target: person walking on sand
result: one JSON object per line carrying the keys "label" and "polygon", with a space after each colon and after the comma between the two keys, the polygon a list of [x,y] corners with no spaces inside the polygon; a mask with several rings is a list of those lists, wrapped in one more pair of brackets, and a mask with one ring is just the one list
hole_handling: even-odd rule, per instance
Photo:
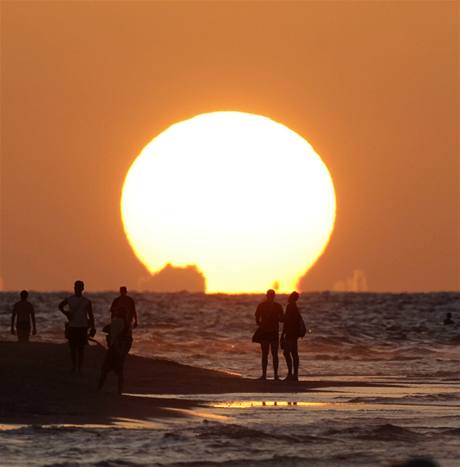
{"label": "person walking on sand", "polygon": [[260,343],[262,355],[261,363],[262,369],[262,375],[260,379],[265,380],[267,376],[268,357],[269,351],[271,351],[274,371],[274,379],[278,381],[278,351],[279,329],[279,323],[283,318],[283,310],[281,305],[275,301],[275,290],[269,289],[266,293],[266,300],[259,304],[255,313],[255,318],[258,328],[254,336],[253,340]]}
{"label": "person walking on sand", "polygon": [[298,338],[305,334],[305,326],[303,320],[297,307],[297,301],[299,297],[298,293],[294,291],[289,296],[283,320],[283,329],[280,341],[281,341],[281,345],[288,369],[288,374],[284,381],[298,381],[299,356],[298,353]]}
{"label": "person walking on sand", "polygon": [[84,284],[82,280],[77,280],[74,285],[74,295],[63,300],[59,305],[59,309],[68,319],[68,336],[72,365],[72,373],[76,370],[81,373],[84,357],[84,349],[88,339],[88,326],[90,329],[90,336],[93,337],[96,333],[93,313],[91,301],[87,298],[83,296]]}
{"label": "person walking on sand", "polygon": [[126,319],[126,315],[121,308],[115,308],[112,312],[112,317],[110,325],[104,328],[104,332],[108,332],[107,339],[108,347],[101,370],[99,382],[97,390],[101,390],[106,380],[107,376],[110,371],[114,371],[118,377],[118,393],[121,395],[123,391],[124,379],[124,362],[132,343],[132,337],[129,331],[129,325]]}
{"label": "person walking on sand", "polygon": [[138,318],[135,305],[135,301],[131,297],[127,295],[127,286],[121,286],[119,290],[120,290],[120,296],[114,299],[110,309],[112,319],[116,316],[122,316],[126,323],[126,331],[125,331],[127,343],[128,345],[127,354],[131,348],[133,340],[132,334],[132,330],[138,326]]}
{"label": "person walking on sand", "polygon": [[32,324],[32,334],[36,336],[36,327],[34,307],[28,300],[28,292],[24,290],[20,292],[20,301],[14,304],[12,313],[11,326],[11,332],[13,335],[17,335],[18,342],[29,342],[30,333],[31,331],[31,322]]}

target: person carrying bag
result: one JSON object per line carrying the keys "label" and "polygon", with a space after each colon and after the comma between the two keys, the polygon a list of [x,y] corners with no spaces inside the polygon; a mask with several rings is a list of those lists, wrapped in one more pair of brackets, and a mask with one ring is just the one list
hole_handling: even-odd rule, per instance
{"label": "person carrying bag", "polygon": [[281,305],[275,301],[275,291],[271,289],[266,292],[266,300],[258,305],[255,315],[256,323],[258,327],[252,338],[252,342],[260,343],[262,354],[262,376],[258,379],[265,380],[267,377],[268,356],[270,349],[272,354],[274,374],[274,379],[278,381],[278,353],[279,331],[279,322],[282,321],[283,314],[283,310]]}

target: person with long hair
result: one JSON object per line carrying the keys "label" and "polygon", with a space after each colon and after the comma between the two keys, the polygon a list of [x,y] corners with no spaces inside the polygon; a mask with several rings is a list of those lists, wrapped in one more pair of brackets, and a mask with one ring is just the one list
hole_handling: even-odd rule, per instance
{"label": "person with long hair", "polygon": [[296,303],[299,297],[298,293],[294,291],[290,294],[283,319],[284,323],[281,338],[281,345],[288,369],[288,374],[284,381],[298,381],[299,358],[298,351],[298,339],[302,333],[301,326],[304,324]]}

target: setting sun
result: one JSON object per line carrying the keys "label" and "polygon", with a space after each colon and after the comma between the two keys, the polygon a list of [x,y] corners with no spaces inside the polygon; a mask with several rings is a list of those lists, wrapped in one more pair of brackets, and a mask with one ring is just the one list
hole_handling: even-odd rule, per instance
{"label": "setting sun", "polygon": [[145,147],[129,169],[122,191],[121,210],[126,235],[136,255],[151,273],[159,272],[168,262],[175,266],[195,265],[206,276],[207,292],[244,293],[261,292],[272,286],[285,293],[295,289],[299,279],[314,263],[325,249],[333,229],[336,209],[334,188],[328,169],[307,141],[285,126],[266,117],[240,112],[216,112],[200,115],[173,125],[156,137]]}

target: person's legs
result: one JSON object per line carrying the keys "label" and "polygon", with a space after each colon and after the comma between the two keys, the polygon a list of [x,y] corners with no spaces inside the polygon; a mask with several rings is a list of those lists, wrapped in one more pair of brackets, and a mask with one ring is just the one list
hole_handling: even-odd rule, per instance
{"label": "person's legs", "polygon": [[98,385],[98,390],[101,390],[105,383],[107,377],[107,373],[108,373],[104,365],[102,366]]}
{"label": "person's legs", "polygon": [[69,341],[69,345],[71,357],[71,361],[72,365],[71,370],[73,372],[75,372],[77,365],[77,361],[76,363],[77,357],[77,349],[75,343],[73,343],[70,339]]}
{"label": "person's legs", "polygon": [[111,359],[110,349],[108,349],[105,356],[104,361],[102,365],[101,370],[98,386],[98,390],[101,390],[103,386],[104,385],[109,371],[110,371]]}
{"label": "person's legs", "polygon": [[126,355],[128,354],[132,346],[133,340],[132,336],[127,336],[126,339],[126,343],[125,347],[124,352]]}
{"label": "person's legs", "polygon": [[71,371],[74,372],[76,371],[78,363],[78,350],[80,343],[79,328],[69,327],[68,330],[68,339],[70,351],[72,367],[71,366]]}
{"label": "person's legs", "polygon": [[298,352],[297,340],[296,338],[293,342],[292,354],[293,364],[293,376],[294,380],[298,380],[299,357]]}
{"label": "person's legs", "polygon": [[286,363],[288,370],[288,374],[286,378],[286,379],[290,379],[292,376],[292,362],[291,355],[288,349],[285,349],[284,352],[283,352]]}
{"label": "person's legs", "polygon": [[278,376],[278,368],[279,364],[278,355],[278,338],[270,343],[271,350],[273,363],[274,373],[274,378],[275,380],[279,379]]}
{"label": "person's legs", "polygon": [[299,361],[299,357],[297,352],[296,351],[293,355],[293,378],[296,380],[298,380],[298,375]]}
{"label": "person's legs", "polygon": [[101,368],[100,379],[99,377],[98,387],[98,391],[101,390],[105,383],[107,377],[107,373],[104,368]]}
{"label": "person's legs", "polygon": [[84,360],[84,345],[80,344],[77,348],[77,366],[78,372],[81,372]]}
{"label": "person's legs", "polygon": [[17,327],[16,331],[18,340],[18,342],[29,342],[30,330],[31,329],[27,327],[23,327],[19,326],[21,327]]}
{"label": "person's legs", "polygon": [[78,372],[81,372],[82,366],[83,368],[85,347],[87,343],[87,328],[76,328],[77,338],[77,343],[76,347],[77,353],[77,366]]}
{"label": "person's legs", "polygon": [[121,395],[122,395],[124,383],[124,379],[123,366],[119,369],[118,374],[118,394]]}
{"label": "person's legs", "polygon": [[262,364],[262,379],[266,379],[268,360],[269,346],[269,342],[261,342],[262,360],[261,362]]}
{"label": "person's legs", "polygon": [[124,364],[132,345],[133,341],[132,337],[131,336],[127,336],[126,340],[125,345],[122,350],[120,357],[120,361],[118,370],[118,391],[119,395],[122,395],[123,391],[124,383]]}

